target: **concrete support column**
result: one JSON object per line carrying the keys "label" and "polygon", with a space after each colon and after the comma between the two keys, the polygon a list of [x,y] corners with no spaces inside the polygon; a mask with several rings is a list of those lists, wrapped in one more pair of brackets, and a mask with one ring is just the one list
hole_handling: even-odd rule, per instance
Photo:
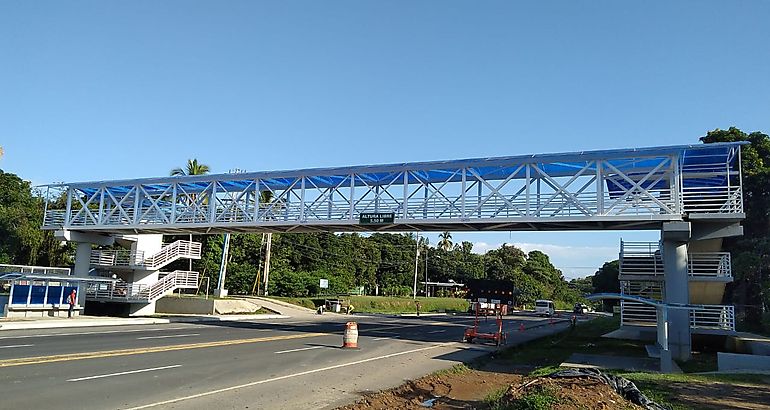
{"label": "concrete support column", "polygon": [[[73,275],[77,277],[87,277],[90,269],[90,258],[92,247],[92,243],[88,242],[77,242],[75,259],[75,263]],[[86,300],[85,286],[80,286],[77,294],[78,304],[80,306],[85,306]]]}
{"label": "concrete support column", "polygon": [[[670,223],[664,224],[663,235],[663,257],[665,277],[665,295],[664,302],[668,304],[689,304],[689,287],[687,267],[688,258],[687,253],[687,241],[689,237],[689,223]],[[684,309],[669,309],[668,314],[669,327],[668,332],[668,342],[672,358],[682,361],[690,360],[691,356],[691,340],[690,317],[689,311]]]}
{"label": "concrete support column", "polygon": [[92,248],[92,244],[88,242],[78,242],[76,248],[76,252],[74,272],[73,271],[74,276],[83,277],[87,277],[90,269],[90,257]]}

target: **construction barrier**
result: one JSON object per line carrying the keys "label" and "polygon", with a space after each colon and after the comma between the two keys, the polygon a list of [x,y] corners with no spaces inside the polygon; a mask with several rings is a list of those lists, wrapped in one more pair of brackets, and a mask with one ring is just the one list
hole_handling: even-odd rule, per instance
{"label": "construction barrier", "polygon": [[343,337],[343,348],[357,348],[358,333],[357,326],[357,322],[347,322],[346,325]]}

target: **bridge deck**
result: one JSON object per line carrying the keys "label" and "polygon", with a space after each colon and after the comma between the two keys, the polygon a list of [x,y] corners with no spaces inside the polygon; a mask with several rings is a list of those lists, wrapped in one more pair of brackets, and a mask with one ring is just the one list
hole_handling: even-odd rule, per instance
{"label": "bridge deck", "polygon": [[721,219],[741,219],[743,211],[740,177],[740,143],[711,144],[645,148],[368,166],[110,181],[49,185],[48,197],[56,200],[47,206],[43,228],[118,233],[259,232],[453,230],[529,230],[658,229],[663,221],[683,220],[693,215],[709,215]]}

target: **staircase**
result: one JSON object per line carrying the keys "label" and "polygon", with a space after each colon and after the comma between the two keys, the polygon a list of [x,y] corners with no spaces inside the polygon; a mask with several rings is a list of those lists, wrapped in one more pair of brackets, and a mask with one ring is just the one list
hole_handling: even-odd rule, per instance
{"label": "staircase", "polygon": [[89,284],[86,290],[86,299],[89,300],[125,302],[128,303],[150,303],[178,289],[198,289],[199,273],[192,271],[178,271],[158,274],[161,276],[159,280],[151,284],[133,283],[118,281],[113,284],[95,283]]}
{"label": "staircase", "polygon": [[[730,252],[690,252],[687,256],[687,268],[690,303],[694,305],[689,311],[691,328],[703,331],[731,332],[735,331],[734,307],[715,304],[721,301],[726,283],[732,280]],[[661,301],[665,299],[665,274],[662,251],[658,242],[629,242],[621,241],[621,248],[619,258],[619,277],[621,288],[621,294],[636,296]],[[654,326],[657,322],[655,308],[649,305],[628,301],[621,301],[621,324],[625,326]]]}
{"label": "staircase", "polygon": [[157,270],[179,259],[185,258],[190,259],[201,259],[201,243],[182,240],[179,240],[165,246],[157,253],[146,258],[143,251],[119,250],[93,250],[91,253],[90,262],[91,266],[109,267],[113,268],[118,267],[125,267],[131,269]]}

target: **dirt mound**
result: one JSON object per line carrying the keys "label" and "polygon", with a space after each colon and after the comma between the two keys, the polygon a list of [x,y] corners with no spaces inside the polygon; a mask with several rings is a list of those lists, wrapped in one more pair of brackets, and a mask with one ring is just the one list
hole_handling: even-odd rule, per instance
{"label": "dirt mound", "polygon": [[514,374],[490,372],[479,370],[469,370],[455,373],[449,372],[436,375],[426,376],[416,380],[410,381],[399,387],[381,392],[366,395],[356,404],[340,408],[339,410],[407,409],[423,409],[428,408],[440,410],[484,408],[483,400],[492,392],[502,390],[515,383],[521,382],[522,376]]}
{"label": "dirt mound", "polygon": [[556,410],[579,409],[601,410],[608,409],[642,409],[644,408],[629,402],[621,396],[606,383],[590,378],[565,378],[557,379],[546,377],[525,380],[520,384],[511,386],[502,398],[500,403],[508,405],[513,408],[548,408]]}

